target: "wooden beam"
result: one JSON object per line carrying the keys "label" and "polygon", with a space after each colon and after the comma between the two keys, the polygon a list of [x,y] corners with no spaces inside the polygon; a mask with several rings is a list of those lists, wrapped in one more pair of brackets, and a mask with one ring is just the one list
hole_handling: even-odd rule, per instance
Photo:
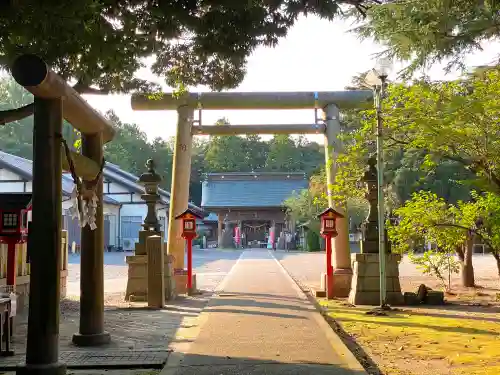
{"label": "wooden beam", "polygon": [[200,108],[210,110],[225,110],[282,109],[307,109],[322,108],[329,104],[335,104],[341,109],[364,108],[371,108],[373,104],[373,92],[369,90],[348,90],[344,91],[320,92],[220,92],[198,93],[188,93],[179,97],[174,97],[172,93],[154,94],[132,94],[131,103],[133,110],[174,110],[183,105],[187,105],[193,108]]}
{"label": "wooden beam", "polygon": [[223,125],[201,126],[193,126],[192,135],[228,135],[251,134],[322,134],[325,130],[324,124],[270,124],[268,125]]}
{"label": "wooden beam", "polygon": [[63,98],[63,116],[68,121],[77,129],[85,134],[92,134],[103,133],[102,139],[104,143],[108,142],[114,137],[115,131],[111,123],[95,110],[70,86],[58,75],[49,69],[45,62],[37,56],[33,55],[22,55],[13,62],[11,73],[17,83],[24,87],[34,95],[41,98]]}
{"label": "wooden beam", "polygon": [[[98,174],[100,170],[100,166],[95,162],[87,157],[73,151],[69,151],[71,155],[77,176],[82,178],[87,181],[93,181]],[[61,151],[62,161],[62,167],[65,172],[70,172],[69,164],[67,160],[66,154],[64,149],[62,145]]]}

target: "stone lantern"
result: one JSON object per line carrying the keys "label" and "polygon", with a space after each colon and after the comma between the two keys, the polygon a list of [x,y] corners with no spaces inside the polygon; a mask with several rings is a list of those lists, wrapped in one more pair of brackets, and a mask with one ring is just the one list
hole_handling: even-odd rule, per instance
{"label": "stone lantern", "polygon": [[378,193],[377,182],[376,157],[370,157],[367,162],[368,167],[362,178],[365,188],[365,197],[369,204],[369,214],[362,224],[363,238],[361,242],[361,253],[378,253],[378,214],[377,197]]}
{"label": "stone lantern", "polygon": [[[163,306],[164,300],[172,298],[174,289],[171,268],[171,262],[170,258],[166,256],[164,246],[164,236],[156,212],[156,204],[160,201],[160,197],[158,193],[158,186],[162,179],[155,171],[155,166],[153,160],[149,159],[146,164],[147,172],[142,174],[139,179],[139,184],[143,185],[145,190],[141,197],[147,205],[147,214],[142,225],[143,229],[139,233],[139,241],[135,243],[135,254],[126,257],[126,261],[128,265],[128,276],[125,300],[130,301],[148,301],[148,306],[159,307]],[[160,291],[164,289],[164,296]]]}
{"label": "stone lantern", "polygon": [[148,171],[140,176],[139,183],[143,185],[145,189],[145,193],[140,196],[146,202],[148,210],[142,226],[147,231],[151,231],[160,232],[161,227],[156,214],[156,204],[160,201],[160,197],[158,193],[158,186],[162,179],[155,171],[154,161],[150,158],[146,164]]}

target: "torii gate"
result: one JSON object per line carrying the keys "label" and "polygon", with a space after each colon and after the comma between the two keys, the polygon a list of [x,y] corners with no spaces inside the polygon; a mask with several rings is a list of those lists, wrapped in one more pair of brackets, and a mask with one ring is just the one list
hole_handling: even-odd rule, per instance
{"label": "torii gate", "polygon": [[[325,137],[325,158],[328,189],[328,201],[330,206],[345,215],[337,223],[338,236],[334,240],[332,263],[334,268],[334,295],[338,297],[347,297],[350,290],[352,274],[348,234],[348,219],[345,214],[345,208],[337,206],[333,200],[331,188],[335,180],[337,155],[341,147],[338,138],[340,131],[339,109],[368,108],[373,104],[373,92],[368,90],[353,90],[351,91],[316,92],[233,92],[189,93],[176,97],[170,93],[159,95],[134,95],[131,100],[132,110],[176,110],[178,114],[177,128],[174,153],[168,229],[168,253],[174,256],[174,269],[184,269],[184,243],[181,237],[180,223],[174,218],[188,208],[192,139],[193,135],[278,134],[314,134],[323,133]],[[238,125],[204,126],[201,120],[201,109],[211,110],[306,109],[319,109],[323,109],[323,121],[316,120],[313,124]],[[198,109],[200,118],[194,121],[194,113]]]}

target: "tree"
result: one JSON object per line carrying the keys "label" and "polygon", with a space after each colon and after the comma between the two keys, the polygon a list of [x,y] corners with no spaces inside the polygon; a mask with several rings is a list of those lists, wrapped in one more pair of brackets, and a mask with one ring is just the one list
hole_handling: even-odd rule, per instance
{"label": "tree", "polygon": [[385,101],[385,125],[388,130],[388,139],[396,145],[405,149],[416,149],[427,151],[426,164],[434,167],[436,160],[454,161],[461,164],[474,173],[485,183],[485,188],[497,190],[500,188],[499,164],[500,152],[499,145],[496,139],[500,131],[497,116],[500,105],[498,94],[500,90],[500,69],[494,68],[470,77],[466,81],[461,80],[450,82],[418,82],[410,86],[402,85],[392,85],[390,97]]}
{"label": "tree", "polygon": [[[197,205],[201,205],[202,193],[202,186],[203,176],[206,169],[205,156],[207,152],[207,142],[194,138],[192,148],[191,170],[190,185],[190,199]],[[170,190],[170,187],[167,189]]]}
{"label": "tree", "polygon": [[452,160],[437,160],[433,168],[428,168],[424,165],[426,158],[427,152],[423,150],[410,150],[398,149],[386,160],[386,179],[393,187],[397,200],[396,207],[402,205],[406,200],[411,199],[412,194],[417,191],[423,190],[432,192],[443,198],[446,202],[454,204],[462,200],[466,200],[470,199],[470,190],[475,187],[471,183],[475,178],[474,174],[465,168],[462,164]]}
{"label": "tree", "polygon": [[[25,158],[32,159],[33,155],[32,151],[33,131],[33,119],[27,118],[21,118],[23,119],[3,124],[0,119],[0,146],[0,150],[20,156]],[[0,78],[0,112],[13,107],[21,107],[33,102],[33,95],[20,86],[12,79],[4,77]],[[63,127],[63,136],[67,141],[68,144],[71,148],[79,136],[77,131],[68,123],[64,120]]]}
{"label": "tree", "polygon": [[[69,5],[55,0],[33,3],[13,1],[3,1],[0,7],[0,69],[8,69],[16,57],[24,53],[33,53],[43,58],[53,70],[66,80],[76,82],[74,89],[81,93],[105,94],[110,93],[124,93],[138,90],[151,92],[159,90],[159,86],[136,77],[137,70],[145,66],[145,58],[153,58],[152,71],[165,78],[167,84],[182,90],[185,86],[203,84],[217,90],[235,87],[243,80],[247,58],[258,45],[275,45],[302,13],[308,13],[331,19],[339,12],[339,3],[333,0],[313,1],[284,0],[273,2],[264,1],[240,2],[229,2],[221,0],[196,1],[192,0],[155,2],[126,0],[108,1],[82,0]],[[0,124],[22,119],[33,113],[33,105],[30,103],[18,108],[9,108],[0,112]],[[364,1],[355,1],[357,9]]]}
{"label": "tree", "polygon": [[[234,135],[223,135],[221,136],[211,136],[206,149],[205,164],[208,172],[223,172],[246,171],[248,166],[246,153],[244,147],[244,140],[242,137]],[[224,118],[218,120],[214,126],[225,125],[229,125],[229,121]]]}
{"label": "tree", "polygon": [[481,50],[481,43],[485,41],[498,40],[500,33],[498,27],[498,14],[500,10],[500,5],[497,1],[453,0],[398,0],[386,2],[382,5],[371,7],[367,12],[367,17],[361,20],[359,14],[354,15],[363,23],[353,31],[364,38],[374,39],[388,48],[382,53],[410,63],[405,73],[408,76],[420,68],[426,67],[434,63],[449,60],[447,68],[459,67],[465,68],[464,59],[467,53]]}
{"label": "tree", "polygon": [[[309,228],[313,231],[319,233],[320,225],[317,215],[328,207],[327,188],[325,172],[323,167],[319,173],[312,175],[309,180],[309,188],[295,193],[284,202],[287,209],[287,214],[297,222],[309,222]],[[358,228],[368,215],[368,205],[365,200],[357,197],[347,199],[346,203],[348,216],[352,227]]]}
{"label": "tree", "polygon": [[269,143],[262,141],[259,135],[251,134],[246,136],[243,145],[243,151],[245,155],[246,164],[248,165],[248,171],[260,171],[264,169],[266,164],[267,156],[269,152]]}
{"label": "tree", "polygon": [[270,141],[269,150],[267,156],[265,168],[269,171],[297,171],[301,170],[301,166],[300,159],[297,154],[298,150],[294,142],[288,134],[280,134],[278,135],[274,135],[272,140]]}
{"label": "tree", "polygon": [[[148,142],[146,134],[140,130],[137,124],[133,124],[123,123],[114,112],[111,110],[106,113],[106,117],[114,126],[116,130],[116,134],[113,142],[107,143],[104,147],[104,157],[110,162],[116,164],[125,170],[133,174],[139,175],[144,172],[145,164],[148,159],[153,157],[153,150]],[[161,174],[161,170],[156,171]]]}
{"label": "tree", "polygon": [[498,274],[500,277],[500,197],[499,195],[488,192],[487,193],[480,195],[473,193],[474,200],[472,204],[473,208],[472,212],[476,212],[476,228],[475,232],[490,249],[492,255],[496,262]]}
{"label": "tree", "polygon": [[13,59],[21,53],[33,53],[41,56],[58,73],[66,80],[76,82],[76,90],[82,92],[127,92],[134,90],[151,90],[153,85],[135,77],[135,73],[145,65],[144,58],[153,58],[153,72],[164,77],[170,86],[203,84],[215,89],[234,87],[243,79],[247,58],[258,45],[275,45],[302,13],[314,14],[322,18],[333,19],[340,10],[339,2],[331,0],[313,1],[280,0],[276,1],[229,2],[221,0],[145,1],[120,0],[116,1],[83,0],[70,4],[50,0],[36,3],[17,1],[3,1],[0,13],[0,68],[8,68]]}
{"label": "tree", "polygon": [[412,252],[419,246],[424,246],[428,243],[434,244],[438,252],[449,253],[456,253],[461,267],[462,283],[463,287],[475,287],[472,259],[472,251],[473,239],[476,232],[476,226],[478,211],[474,204],[467,202],[459,202],[456,206],[447,204],[443,199],[430,192],[421,191],[413,194],[412,199],[406,202],[404,206],[397,208],[394,212],[397,218],[396,222],[388,223],[388,235],[394,250],[401,253]]}
{"label": "tree", "polygon": [[[412,192],[423,189],[432,191],[443,197],[451,204],[466,198],[471,189],[500,192],[500,183],[498,166],[500,151],[497,136],[500,130],[497,115],[500,105],[499,97],[500,87],[500,70],[496,68],[479,70],[464,79],[448,82],[430,82],[422,80],[404,84],[393,84],[389,86],[387,96],[384,101],[383,112],[385,145],[384,146],[384,158],[386,162],[385,181],[396,197],[396,207],[404,202]],[[367,159],[373,149],[375,138],[372,126],[375,122],[373,110],[359,112],[359,126],[355,126],[343,135],[345,153],[340,158],[336,189],[340,190],[339,195],[356,191],[354,188],[361,175]]]}

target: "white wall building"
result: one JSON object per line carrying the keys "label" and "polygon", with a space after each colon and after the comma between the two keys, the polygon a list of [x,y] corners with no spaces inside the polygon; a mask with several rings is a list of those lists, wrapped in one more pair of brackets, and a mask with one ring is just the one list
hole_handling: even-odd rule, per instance
{"label": "white wall building", "polygon": [[[105,245],[108,250],[114,249],[133,250],[135,241],[138,241],[138,234],[147,212],[147,207],[141,196],[144,191],[143,185],[138,184],[138,177],[121,169],[117,165],[106,163],[103,172],[104,213],[105,237]],[[0,151],[0,192],[32,192],[32,161]],[[71,204],[70,197],[74,185],[70,174],[64,174],[62,180],[63,200],[62,204],[64,229],[68,230],[68,241],[70,245],[74,242],[77,247],[80,243],[80,228],[77,221],[70,218],[68,211]],[[170,193],[159,188],[160,202],[156,205],[157,214],[162,225],[162,230],[165,230],[165,242],[167,238],[168,214],[170,199]],[[203,213],[200,207],[190,204],[191,208]]]}

